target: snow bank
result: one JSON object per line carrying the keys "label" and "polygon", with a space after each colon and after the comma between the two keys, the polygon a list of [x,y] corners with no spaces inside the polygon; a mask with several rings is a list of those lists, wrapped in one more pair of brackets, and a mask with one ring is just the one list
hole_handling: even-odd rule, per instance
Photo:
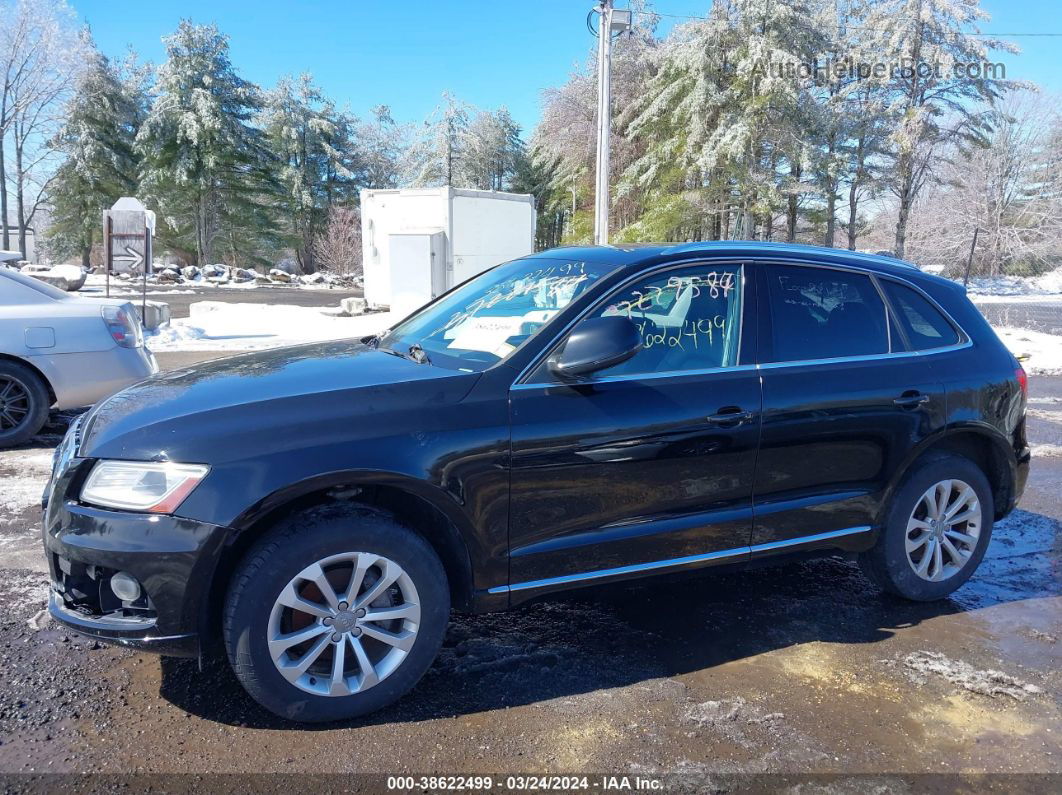
{"label": "snow bank", "polygon": [[1062,266],[1036,277],[1014,277],[1010,276],[988,277],[980,277],[971,279],[967,289],[970,296],[1013,296],[1058,295],[1062,294]]}
{"label": "snow bank", "polygon": [[1022,364],[1026,371],[1031,374],[1054,375],[1062,374],[1062,335],[1056,335],[1019,328],[995,327],[996,333],[1012,353],[1019,358],[1024,357]]}
{"label": "snow bank", "polygon": [[148,347],[154,352],[208,350],[254,350],[315,341],[360,337],[386,330],[394,319],[390,313],[378,313],[346,318],[335,316],[339,309],[323,310],[317,308],[286,305],[234,303],[202,301],[190,304],[190,318],[174,320],[146,338]]}

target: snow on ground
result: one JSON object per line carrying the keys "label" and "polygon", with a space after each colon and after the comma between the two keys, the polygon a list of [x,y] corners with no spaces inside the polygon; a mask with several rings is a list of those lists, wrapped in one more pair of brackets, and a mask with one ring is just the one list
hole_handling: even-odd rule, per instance
{"label": "snow on ground", "polygon": [[[109,281],[111,296],[132,295],[141,295],[142,282],[138,279],[121,279],[112,275]],[[253,281],[243,282],[216,283],[208,280],[201,280],[191,283],[194,287],[207,288],[242,289],[256,289],[259,285]],[[106,289],[107,283],[107,278],[105,274],[89,274],[80,292],[98,293]],[[149,279],[147,295],[180,294],[193,294],[194,290],[175,286],[174,289],[167,289],[166,284],[161,284]]]}
{"label": "snow on ground", "polygon": [[1019,328],[995,327],[996,333],[1012,353],[1020,359],[1027,373],[1055,375],[1062,374],[1062,336]]}
{"label": "snow on ground", "polygon": [[982,294],[970,293],[969,298],[976,304],[990,304],[994,303],[1009,304],[1044,305],[1058,304],[1062,307],[1062,294],[1053,293],[1049,294]]}
{"label": "snow on ground", "polygon": [[984,296],[998,297],[1005,296],[1043,296],[1052,295],[1059,297],[1062,292],[1062,267],[1034,277],[1015,277],[1011,276],[979,277],[971,279],[967,288],[969,294],[979,301]]}
{"label": "snow on ground", "polygon": [[[9,519],[20,514],[27,509],[40,506],[44,484],[50,475],[52,462],[52,451],[18,450],[6,455],[3,460],[4,467],[14,470],[1,475],[4,487],[0,491],[0,520]],[[0,549],[5,542],[0,538]],[[33,533],[39,532],[34,528]]]}
{"label": "snow on ground", "polygon": [[347,318],[335,316],[338,311],[278,304],[253,304],[201,301],[190,305],[190,317],[173,320],[145,339],[151,351],[249,350],[270,348],[307,342],[364,336],[386,330],[393,319],[391,313],[377,313]]}

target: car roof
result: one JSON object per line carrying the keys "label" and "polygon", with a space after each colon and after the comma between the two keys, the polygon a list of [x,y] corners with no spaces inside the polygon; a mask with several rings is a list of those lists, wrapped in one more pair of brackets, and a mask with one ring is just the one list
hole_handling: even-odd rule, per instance
{"label": "car roof", "polygon": [[598,246],[569,246],[555,248],[535,253],[529,258],[574,260],[592,262],[609,262],[632,268],[686,259],[691,256],[702,255],[714,258],[762,258],[789,257],[812,263],[847,265],[904,278],[919,276],[935,280],[939,278],[922,271],[914,264],[891,256],[802,244],[776,243],[752,241],[712,241],[688,243],[645,243]]}

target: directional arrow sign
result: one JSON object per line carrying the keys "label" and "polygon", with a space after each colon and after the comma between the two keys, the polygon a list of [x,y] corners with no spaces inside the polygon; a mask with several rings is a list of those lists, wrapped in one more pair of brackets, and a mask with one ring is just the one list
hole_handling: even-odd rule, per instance
{"label": "directional arrow sign", "polygon": [[130,272],[139,272],[140,267],[144,264],[144,255],[138,250],[128,245],[124,247],[125,255],[112,255],[113,262],[124,262],[129,263],[128,268]]}

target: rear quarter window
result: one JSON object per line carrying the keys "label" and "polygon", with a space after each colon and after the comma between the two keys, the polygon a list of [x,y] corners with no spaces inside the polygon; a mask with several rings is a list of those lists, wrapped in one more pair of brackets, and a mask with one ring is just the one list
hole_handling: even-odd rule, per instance
{"label": "rear quarter window", "polygon": [[893,307],[897,321],[907,336],[912,350],[925,350],[953,345],[959,342],[960,338],[956,329],[931,302],[914,289],[890,280],[882,280],[881,283]]}

